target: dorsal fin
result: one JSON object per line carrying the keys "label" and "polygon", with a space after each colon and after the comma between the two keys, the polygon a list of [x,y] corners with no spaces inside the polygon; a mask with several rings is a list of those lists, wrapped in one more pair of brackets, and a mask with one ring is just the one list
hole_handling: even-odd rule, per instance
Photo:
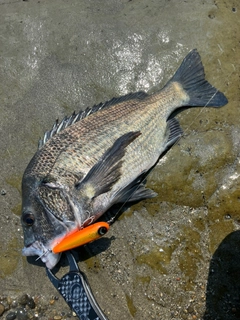
{"label": "dorsal fin", "polygon": [[57,119],[54,124],[51,130],[45,132],[43,138],[40,139],[38,143],[38,149],[39,149],[50,139],[56,134],[75,123],[81,120],[98,111],[109,107],[116,104],[128,101],[129,100],[135,99],[139,99],[140,100],[145,98],[148,94],[142,91],[140,91],[135,93],[130,93],[126,95],[117,98],[113,98],[103,103],[102,102],[97,105],[95,105],[77,113],[74,111],[72,115],[68,117],[64,117],[62,121],[60,123],[58,119]]}

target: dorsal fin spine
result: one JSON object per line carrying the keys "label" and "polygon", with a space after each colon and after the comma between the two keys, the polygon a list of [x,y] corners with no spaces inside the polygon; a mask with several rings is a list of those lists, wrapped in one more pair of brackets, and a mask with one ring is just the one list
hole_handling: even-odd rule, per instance
{"label": "dorsal fin spine", "polygon": [[118,98],[113,98],[110,100],[103,103],[102,102],[97,105],[95,105],[91,108],[89,107],[84,110],[77,113],[73,112],[69,117],[64,117],[62,121],[60,123],[58,119],[57,119],[54,124],[51,130],[45,132],[43,138],[39,140],[38,146],[38,150],[39,149],[49,140],[56,134],[73,124],[81,120],[98,111],[109,107],[115,104],[119,103],[133,99],[138,99],[140,100],[146,97],[148,94],[142,91],[140,91],[136,93],[130,93],[124,96],[122,96]]}

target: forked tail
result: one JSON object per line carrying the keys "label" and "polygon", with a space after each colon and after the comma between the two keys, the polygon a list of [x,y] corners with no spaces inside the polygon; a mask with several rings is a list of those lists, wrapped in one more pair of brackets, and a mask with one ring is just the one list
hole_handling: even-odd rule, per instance
{"label": "forked tail", "polygon": [[194,49],[186,56],[176,73],[168,83],[173,82],[178,82],[182,87],[189,97],[188,102],[183,106],[196,106],[219,107],[223,106],[229,102],[228,101],[224,94],[219,91],[208,82],[205,78],[204,68],[203,67],[200,56],[196,49]]}

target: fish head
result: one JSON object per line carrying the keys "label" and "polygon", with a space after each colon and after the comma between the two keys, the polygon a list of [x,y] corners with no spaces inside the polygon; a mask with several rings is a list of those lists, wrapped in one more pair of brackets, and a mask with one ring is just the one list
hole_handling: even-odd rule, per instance
{"label": "fish head", "polygon": [[68,233],[75,228],[76,223],[73,211],[65,194],[61,188],[55,184],[43,182],[43,180],[32,176],[24,176],[22,184],[22,215],[21,219],[24,237],[24,247],[21,253],[26,256],[33,256],[37,254],[50,270],[56,265],[60,258],[60,254],[54,254],[52,251],[58,240],[64,237]]}

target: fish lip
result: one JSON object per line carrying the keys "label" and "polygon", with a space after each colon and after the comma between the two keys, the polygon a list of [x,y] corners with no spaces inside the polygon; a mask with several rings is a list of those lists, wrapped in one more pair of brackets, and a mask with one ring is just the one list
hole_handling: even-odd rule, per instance
{"label": "fish lip", "polygon": [[44,246],[41,242],[37,241],[33,242],[33,243],[26,246],[22,249],[22,254],[25,256],[36,256],[40,257],[36,260],[40,259],[45,264],[48,269],[52,269],[58,262],[61,256],[61,254],[56,254],[52,252],[49,245]]}
{"label": "fish lip", "polygon": [[29,244],[22,249],[23,255],[30,256],[38,255],[40,256],[44,251],[45,248],[45,252],[47,250],[44,245],[40,243],[40,242],[36,240],[36,241],[33,242]]}

